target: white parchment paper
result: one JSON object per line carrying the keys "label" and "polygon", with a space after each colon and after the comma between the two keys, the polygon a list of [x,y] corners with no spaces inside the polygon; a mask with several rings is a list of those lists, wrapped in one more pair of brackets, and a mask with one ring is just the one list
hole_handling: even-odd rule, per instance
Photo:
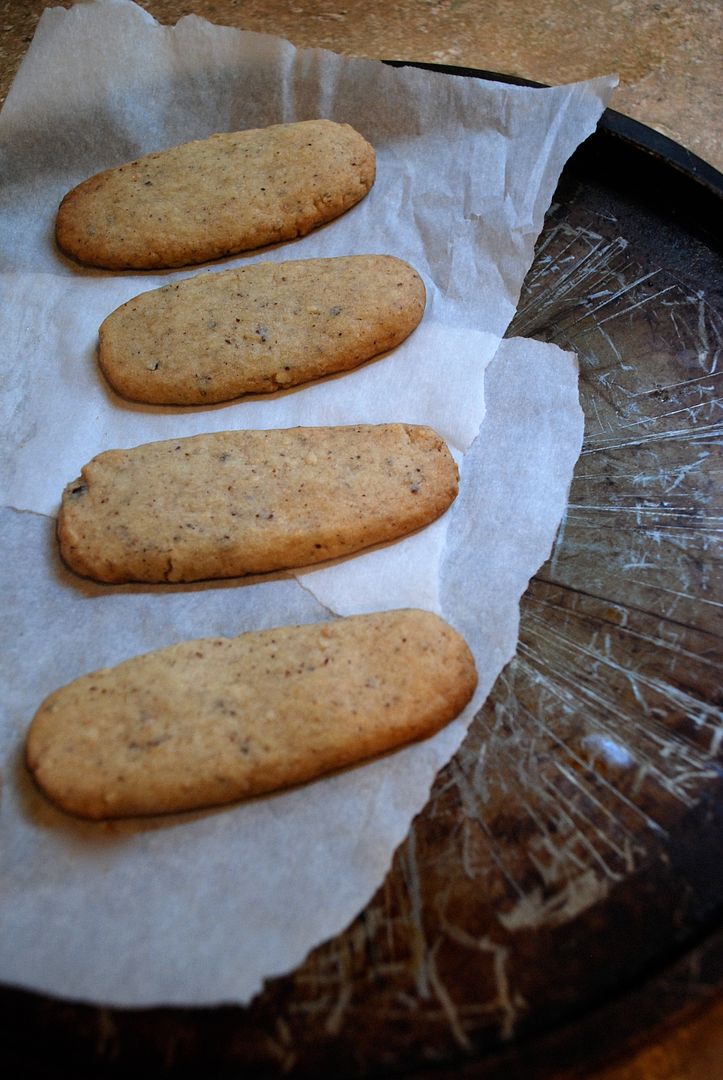
{"label": "white parchment paper", "polygon": [[[563,162],[595,125],[614,80],[536,91],[352,60],[188,18],[164,28],[126,0],[47,11],[0,117],[0,214],[3,473],[2,510],[5,699],[0,735],[4,779],[1,812],[0,979],[68,996],[120,1004],[244,1002],[259,990],[264,978],[293,969],[313,946],[345,927],[376,889],[438,771],[454,752],[516,642],[518,600],[530,576],[550,552],[582,434],[574,359],[551,346],[519,341],[501,343]],[[465,714],[432,740],[299,789],[219,811],[134,823],[86,825],[57,812],[34,790],[21,762],[26,727],[43,696],[76,675],[174,641],[405,605],[438,609],[467,636],[479,667],[480,688]],[[100,449],[211,430],[390,420],[430,423],[447,439],[462,467],[461,494],[451,510],[433,526],[399,543],[297,575],[192,586],[106,588],[79,580],[58,563],[52,521],[63,485]],[[146,408],[125,403],[105,386],[95,364],[96,329],[106,314],[138,291],[187,275],[262,260],[356,253],[385,251],[408,259],[424,277],[429,301],[423,325],[398,350],[349,374],[291,392],[205,409]],[[378,150],[378,179],[369,196],[341,219],[295,243],[181,274],[112,274],[80,268],[59,255],[52,238],[55,210],[66,189],[94,171],[209,132],[324,115],[354,124]]]}

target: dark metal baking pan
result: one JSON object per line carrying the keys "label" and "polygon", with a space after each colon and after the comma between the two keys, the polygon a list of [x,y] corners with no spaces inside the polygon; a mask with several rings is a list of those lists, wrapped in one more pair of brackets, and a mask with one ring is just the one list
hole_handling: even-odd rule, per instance
{"label": "dark metal baking pan", "polygon": [[[297,971],[270,983],[250,1008],[111,1010],[53,1000],[8,988],[0,993],[5,1060],[28,1076],[63,1075],[123,1075],[140,1063],[162,1075],[266,1076],[565,1076],[592,1065],[720,987],[723,935],[718,929],[723,903],[723,711],[721,707],[721,403],[719,359],[723,322],[720,235],[723,176],[670,140],[610,110],[565,168],[508,334],[541,338],[577,352],[587,433],[553,554],[522,598],[519,652],[500,677],[460,751],[441,774],[377,895],[344,933],[315,950]],[[521,82],[500,75],[438,68],[456,74]]]}

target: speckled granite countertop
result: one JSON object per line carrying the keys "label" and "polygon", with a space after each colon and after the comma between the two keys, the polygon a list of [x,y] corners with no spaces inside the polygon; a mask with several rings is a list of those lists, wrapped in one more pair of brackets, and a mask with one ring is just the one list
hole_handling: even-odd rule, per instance
{"label": "speckled granite countertop", "polygon": [[[720,61],[723,21],[722,0],[540,0],[398,0],[393,6],[385,0],[290,0],[141,0],[141,5],[160,21],[169,24],[192,12],[221,24],[282,35],[298,46],[320,46],[351,55],[441,62],[513,74],[546,83],[560,83],[616,71],[622,81],[611,105],[680,143],[721,171],[723,156]],[[723,1005],[695,1017],[688,1026],[673,1030],[629,1060],[617,1064],[595,1080],[691,1080],[698,1077],[723,1078]],[[31,39],[46,0],[0,0],[0,99],[2,103]]]}
{"label": "speckled granite countertop", "polygon": [[[622,80],[611,106],[665,134],[723,171],[723,155],[720,60],[723,37],[723,6],[719,0],[556,0],[519,0],[503,3],[491,0],[378,0],[292,0],[141,0],[141,5],[164,24],[194,12],[216,23],[282,35],[298,46],[320,46],[349,55],[441,62],[511,74],[546,83],[568,82],[614,71]],[[30,41],[46,0],[0,0],[0,98],[2,102]]]}

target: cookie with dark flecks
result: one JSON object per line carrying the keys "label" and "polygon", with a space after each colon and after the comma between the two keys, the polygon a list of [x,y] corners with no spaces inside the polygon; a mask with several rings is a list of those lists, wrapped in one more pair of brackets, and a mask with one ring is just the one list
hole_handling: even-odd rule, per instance
{"label": "cookie with dark flecks", "polygon": [[299,237],[342,214],[365,196],[375,179],[375,152],[368,142],[349,125],[326,120],[313,120],[220,134],[151,154],[92,176],[68,192],[57,211],[56,242],[65,253],[83,263],[111,269],[149,269],[191,265]]}
{"label": "cookie with dark flecks", "polygon": [[464,640],[438,616],[419,610],[398,610],[320,623],[247,633],[235,638],[212,638],[180,643],[79,678],[47,697],[34,717],[26,741],[26,761],[36,780],[52,801],[70,813],[93,819],[175,812],[228,803],[308,781],[431,735],[454,718],[472,697],[477,679],[474,661]]}
{"label": "cookie with dark flecks", "polygon": [[259,263],[211,274],[203,274],[137,295],[110,314],[100,327],[99,362],[105,377],[118,393],[131,400],[154,404],[191,405],[226,401],[242,395],[278,391],[352,368],[400,344],[420,322],[425,308],[425,287],[417,272],[404,261],[389,255],[362,255],[320,259]]}
{"label": "cookie with dark flecks", "polygon": [[444,441],[429,427],[402,423],[221,432],[145,444],[131,449],[105,451],[90,461],[64,491],[56,528],[62,557],[72,570],[101,582],[183,582],[264,573],[301,567],[354,553],[379,543],[399,539],[437,519],[455,499],[458,488],[458,468]]}

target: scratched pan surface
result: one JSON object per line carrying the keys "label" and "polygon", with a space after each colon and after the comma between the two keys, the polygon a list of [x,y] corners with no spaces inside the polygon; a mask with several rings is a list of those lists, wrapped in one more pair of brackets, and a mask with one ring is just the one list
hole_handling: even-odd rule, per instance
{"label": "scratched pan surface", "polygon": [[[159,1074],[298,1076],[462,1075],[516,1076],[562,1075],[561,1068],[590,1061],[691,998],[715,987],[721,975],[722,938],[714,933],[723,904],[723,807],[720,592],[721,489],[719,352],[723,326],[720,261],[721,176],[648,130],[608,112],[603,126],[564,170],[510,333],[543,338],[579,353],[586,433],[566,516],[551,558],[533,580],[522,601],[520,646],[456,757],[437,779],[430,803],[415,823],[379,893],[345,933],[316,950],[294,974],[272,982],[250,1009],[111,1011],[6,990],[1,995],[5,1052],[30,1075],[59,1075],[58,1055],[81,1076],[99,1066],[120,1074],[136,1063],[153,1064]],[[553,1050],[535,1052],[536,1040],[563,1031]]]}

